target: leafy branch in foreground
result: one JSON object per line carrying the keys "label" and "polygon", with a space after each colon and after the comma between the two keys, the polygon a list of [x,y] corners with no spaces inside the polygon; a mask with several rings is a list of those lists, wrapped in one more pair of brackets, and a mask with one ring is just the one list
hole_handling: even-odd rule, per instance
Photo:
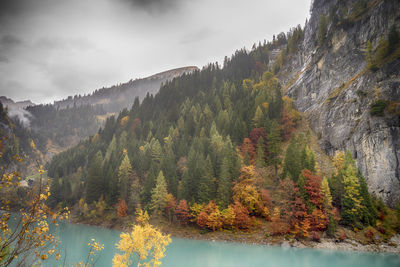
{"label": "leafy branch in foreground", "polygon": [[[18,210],[18,215],[14,216],[10,210],[10,201],[7,196],[13,191],[17,192],[20,187],[20,174],[16,171],[9,171],[9,164],[0,167],[0,208],[1,212],[0,219],[0,262],[1,266],[9,266],[12,264],[18,266],[31,266],[33,263],[45,260],[51,255],[56,254],[56,259],[60,259],[60,254],[55,250],[58,243],[56,236],[50,230],[50,224],[58,226],[57,221],[61,220],[68,219],[69,212],[67,208],[58,213],[53,212],[46,206],[46,201],[50,195],[49,181],[43,178],[44,170],[37,160],[39,179],[27,193],[26,201],[26,205],[22,208]],[[13,157],[16,162],[20,162],[23,160],[17,154]],[[34,152],[38,153],[35,144],[31,141],[31,147]],[[14,227],[11,227],[10,221],[15,219]]]}

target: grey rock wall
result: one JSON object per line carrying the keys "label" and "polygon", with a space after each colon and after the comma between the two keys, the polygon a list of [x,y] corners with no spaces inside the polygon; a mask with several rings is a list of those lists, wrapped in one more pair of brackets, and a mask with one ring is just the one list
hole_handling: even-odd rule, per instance
{"label": "grey rock wall", "polygon": [[319,47],[317,43],[318,22],[321,13],[327,15],[332,6],[345,4],[349,13],[355,1],[315,0],[311,9],[312,14],[305,28],[305,36],[302,49],[298,54],[291,57],[280,78],[286,83],[295,76],[299,77],[292,85],[287,88],[287,94],[294,98],[298,109],[305,113],[312,129],[321,136],[320,145],[331,157],[339,150],[350,150],[355,158],[358,166],[365,177],[371,192],[380,197],[388,204],[393,205],[400,199],[400,119],[398,115],[386,112],[384,117],[370,116],[370,105],[378,99],[382,99],[395,102],[400,102],[400,59],[395,60],[374,72],[366,69],[365,52],[366,44],[369,39],[375,48],[381,37],[386,37],[392,25],[396,25],[400,33],[400,1],[382,1],[364,17],[346,28],[333,28],[331,23],[328,27],[329,41]]}

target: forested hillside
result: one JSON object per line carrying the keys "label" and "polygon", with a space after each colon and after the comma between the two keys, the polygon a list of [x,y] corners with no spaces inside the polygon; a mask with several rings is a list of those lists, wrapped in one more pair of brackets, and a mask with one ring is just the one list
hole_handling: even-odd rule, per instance
{"label": "forested hillside", "polygon": [[[31,148],[31,142],[37,143],[41,143],[41,140],[29,130],[25,128],[20,120],[12,121],[9,117],[7,108],[4,108],[3,104],[0,101],[0,148],[1,154],[0,161],[1,171],[9,171],[18,169],[20,173],[26,174],[29,168],[29,164],[37,159],[41,159],[42,155],[34,153]],[[26,159],[23,162],[22,158]]]}
{"label": "forested hillside", "polygon": [[120,217],[132,214],[139,207],[143,207],[154,216],[164,215],[171,220],[176,217],[182,223],[195,222],[199,227],[214,230],[223,228],[248,229],[257,225],[257,220],[272,221],[272,234],[292,234],[307,237],[310,232],[326,231],[334,236],[337,223],[358,228],[370,225],[383,225],[385,216],[378,222],[378,213],[387,214],[385,206],[370,196],[364,179],[358,171],[351,154],[339,153],[334,160],[335,172],[329,177],[323,177],[324,173],[316,162],[315,155],[310,145],[310,133],[294,135],[294,130],[302,124],[301,115],[294,109],[292,99],[282,96],[279,80],[270,71],[269,52],[289,42],[295,49],[302,31],[300,26],[287,35],[281,34],[274,42],[252,47],[252,52],[238,51],[230,58],[225,58],[223,69],[215,64],[173,80],[164,85],[154,97],[148,95],[141,104],[136,98],[131,109],[122,111],[118,116],[108,118],[103,129],[89,139],[56,156],[48,166],[49,175],[52,179],[52,205],[75,205],[78,214],[84,218],[103,217],[105,209]]}

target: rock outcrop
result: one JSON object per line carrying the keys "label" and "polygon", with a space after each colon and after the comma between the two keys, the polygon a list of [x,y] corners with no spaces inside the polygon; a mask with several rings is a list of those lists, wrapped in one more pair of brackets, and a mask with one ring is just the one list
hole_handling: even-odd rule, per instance
{"label": "rock outcrop", "polygon": [[[280,74],[280,78],[286,86],[285,92],[295,100],[297,108],[305,114],[312,128],[320,138],[320,144],[327,154],[333,156],[337,150],[350,150],[357,162],[359,168],[367,181],[370,191],[390,205],[397,203],[400,199],[400,57],[393,57],[375,71],[368,70],[365,55],[368,40],[376,50],[381,38],[386,38],[393,24],[400,33],[400,2],[390,0],[352,1],[330,0],[314,0],[311,9],[311,16],[305,27],[304,40],[300,51],[289,59]],[[386,108],[382,116],[373,116],[370,112],[371,104],[378,100],[382,100],[391,105],[392,109]],[[326,41],[318,43],[318,28],[321,15],[326,15],[328,22]],[[361,15],[356,9],[360,3],[364,4]],[[335,13],[336,17],[343,20],[339,23],[332,22]]]}

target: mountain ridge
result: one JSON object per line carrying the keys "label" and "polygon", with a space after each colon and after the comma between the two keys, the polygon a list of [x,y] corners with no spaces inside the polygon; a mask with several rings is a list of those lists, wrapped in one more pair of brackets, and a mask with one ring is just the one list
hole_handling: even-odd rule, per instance
{"label": "mountain ridge", "polygon": [[140,78],[116,85],[95,90],[90,94],[82,96],[75,95],[74,97],[70,96],[66,99],[58,101],[54,101],[54,106],[63,109],[77,105],[84,105],[88,104],[93,105],[97,105],[101,104],[106,111],[114,113],[118,112],[124,108],[128,108],[133,102],[134,98],[137,97],[142,100],[148,92],[150,94],[155,94],[163,83],[167,81],[185,74],[198,70],[198,67],[194,66],[186,66],[157,73],[144,78]]}

